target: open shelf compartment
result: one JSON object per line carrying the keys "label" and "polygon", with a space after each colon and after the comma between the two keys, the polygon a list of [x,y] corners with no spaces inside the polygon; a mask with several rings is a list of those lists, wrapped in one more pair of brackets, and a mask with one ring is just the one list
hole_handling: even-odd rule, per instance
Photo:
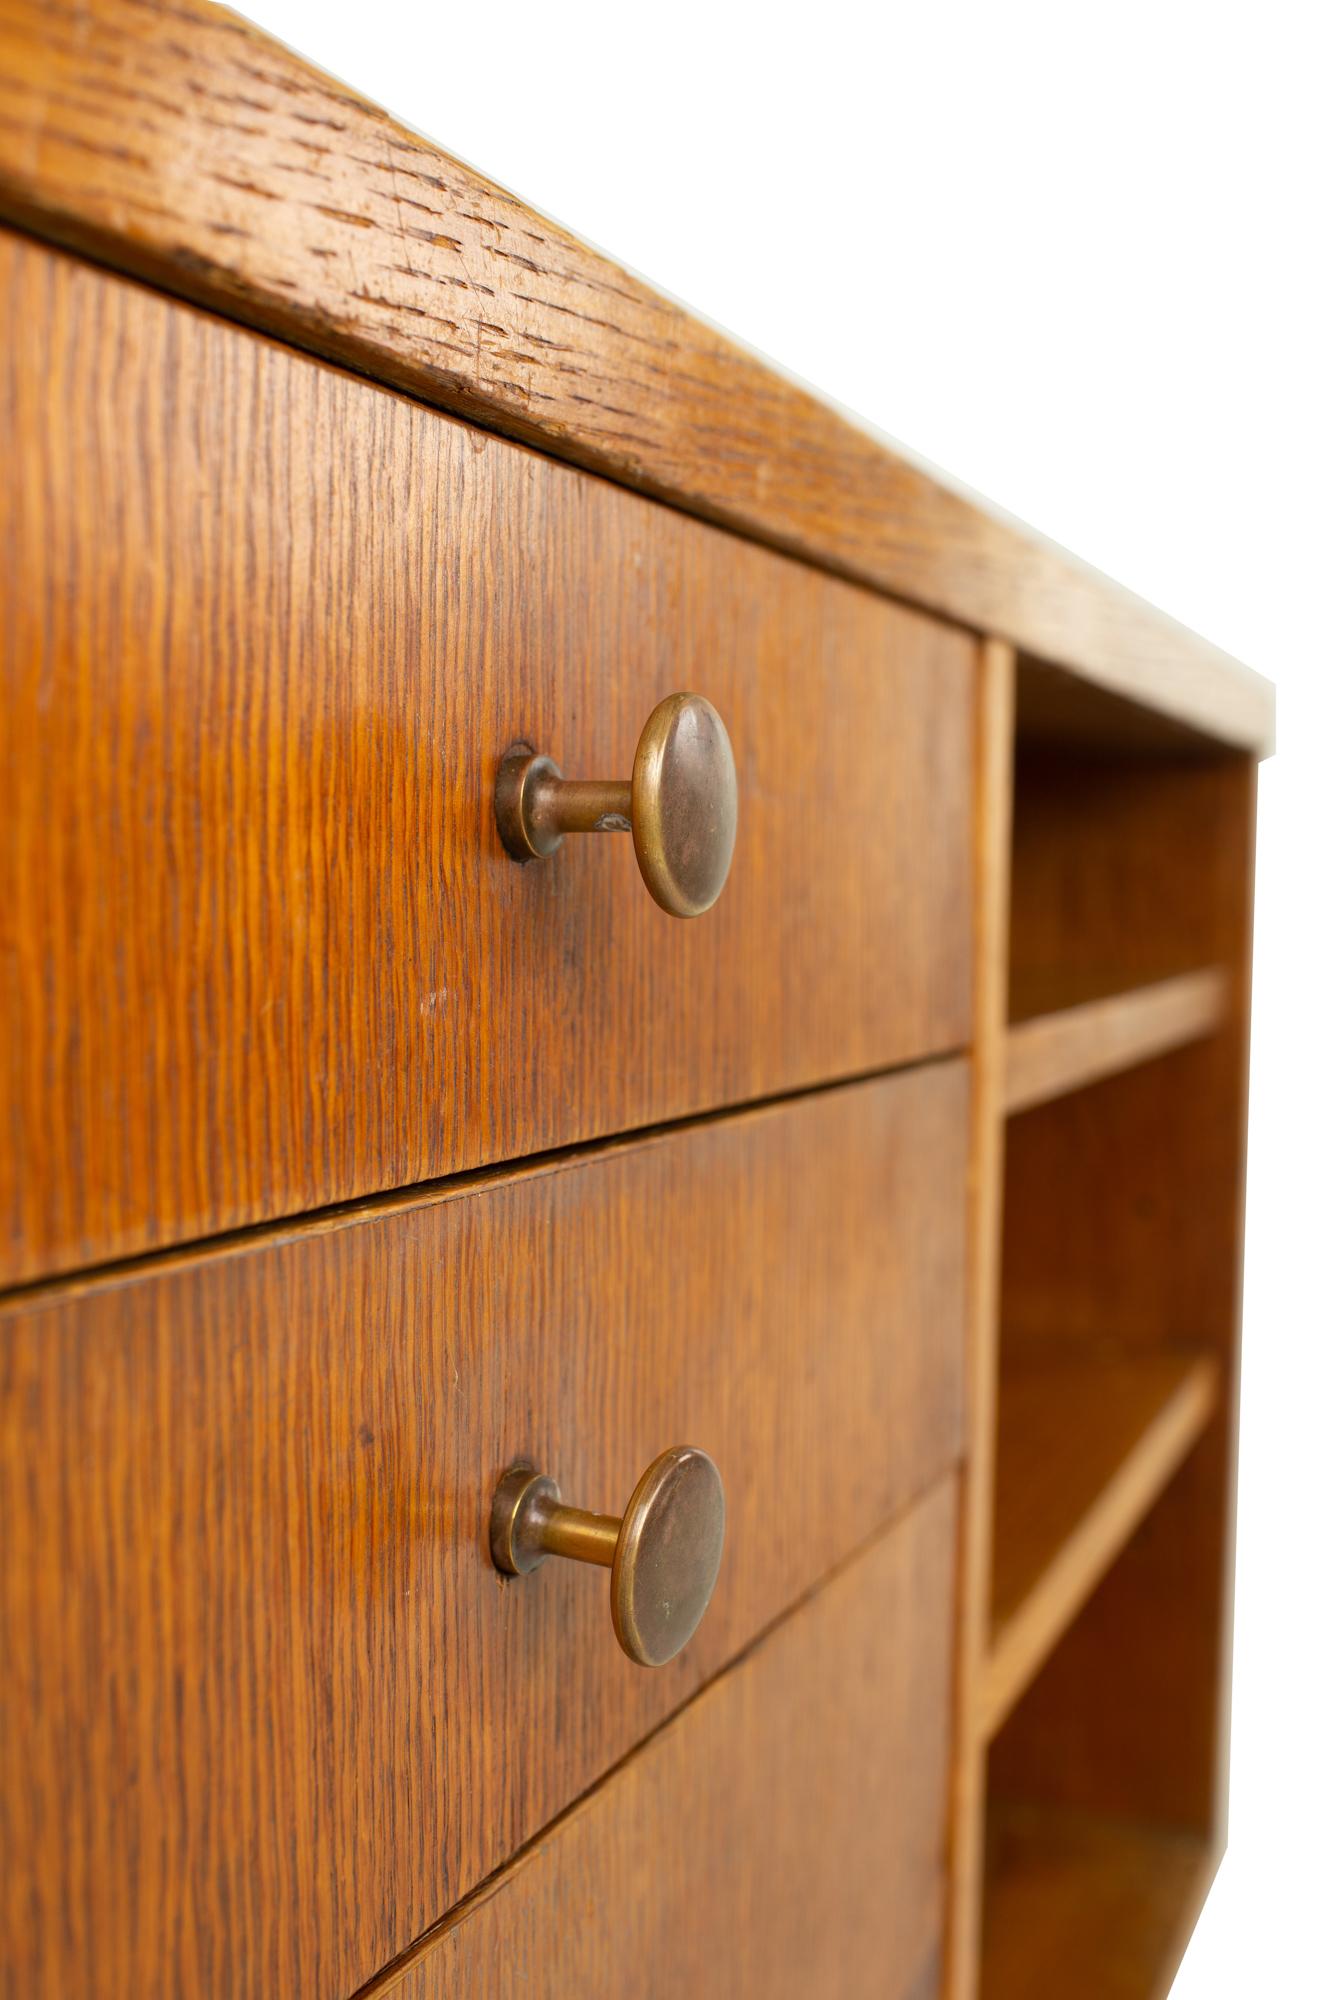
{"label": "open shelf compartment", "polygon": [[1218,1370],[1214,1358],[1185,1350],[1139,1353],[1071,1345],[1038,1354],[1000,1373],[990,1644],[984,1692],[984,1730],[991,1736],[1198,1438],[1218,1404]]}
{"label": "open shelf compartment", "polygon": [[1083,2000],[1165,2000],[1214,1869],[1209,1849],[1202,1836],[1108,1815],[997,1800],[988,1814],[985,1874],[986,1911],[982,1972],[982,2000],[1043,2000],[1074,1992]]}
{"label": "open shelf compartment", "polygon": [[1219,1604],[1215,1585],[1192,1573],[1195,1535],[1224,1443],[1224,1427],[1214,1416],[1099,1580],[993,1738],[988,1755],[981,2000],[1045,2000],[1052,1994],[1077,1993],[1091,2000],[1163,2000],[1221,1852],[1217,1797],[1218,1685],[1204,1633]]}
{"label": "open shelf compartment", "polygon": [[979,1002],[980,1159],[998,1194],[980,1242],[974,1461],[981,1471],[972,1563],[962,1879],[980,1923],[959,1922],[953,2000],[1041,2000],[1067,1992],[1097,2000],[1164,2000],[1224,1844],[1237,1325],[1254,803],[1253,765],[1221,748],[1071,704],[1062,680],[1019,660],[1010,790],[982,791],[994,825],[1012,826],[1007,860],[983,903],[995,968]]}
{"label": "open shelf compartment", "polygon": [[[1235,961],[1234,913],[1248,882],[1248,853],[1243,843],[1245,770],[1232,759],[1119,757],[1020,745],[1014,764],[1008,937],[1007,1020],[1011,1026],[1140,995],[1139,1005],[1086,1016],[1075,1025],[1083,1044],[1141,1032],[1150,1044],[1155,1029],[1178,1040],[1220,1022]],[[1041,1040],[1056,1033],[1050,1022]]]}
{"label": "open shelf compartment", "polygon": [[1004,1096],[1005,1111],[1013,1114],[1169,1052],[1215,1031],[1225,1019],[1229,981],[1223,967],[1207,967],[1113,996],[1030,1018],[1011,1026],[1006,1037]]}

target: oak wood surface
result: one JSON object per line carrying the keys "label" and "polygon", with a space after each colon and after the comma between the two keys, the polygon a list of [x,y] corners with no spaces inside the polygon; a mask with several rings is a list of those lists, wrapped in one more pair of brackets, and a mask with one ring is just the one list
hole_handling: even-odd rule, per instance
{"label": "oak wood surface", "polygon": [[1229,1356],[1235,1334],[1243,1181],[1253,767],[1231,760],[1209,766],[1133,767],[1097,779],[1090,768],[1042,772],[1042,790],[1018,777],[1011,921],[1011,1018],[1031,1018],[1038,995],[1063,994],[1072,1006],[1201,966],[1222,967],[1229,983],[1229,1005],[1220,1029],[1161,1058],[1040,1104],[1007,1121],[1002,1323],[1011,1350],[1081,1338],[1147,1348],[1185,1341]]}
{"label": "oak wood surface", "polygon": [[[0,1516],[6,1532],[0,1725],[0,1961],[23,1996],[348,1994],[400,1952],[954,1461],[960,1448],[968,1077],[954,1062],[408,1199],[17,1301],[0,1315]],[[489,1500],[501,1471],[520,1458],[553,1472],[572,1504],[618,1510],[657,1451],[685,1441],[711,1453],[727,1485],[728,1541],[713,1606],[686,1652],[651,1674],[628,1663],[613,1638],[604,1572],[558,1561],[519,1581],[500,1579],[485,1550]],[[929,1703],[911,1726],[944,1730],[950,1555],[947,1507],[930,1538]],[[910,1630],[877,1606],[872,1688],[911,1652]],[[677,1851],[686,1830],[654,1826],[651,1839]],[[812,1814],[820,1797],[792,1791],[792,1813]]]}
{"label": "oak wood surface", "polygon": [[[1249,879],[1243,843],[1237,841],[1237,796],[1249,781],[1250,764],[1244,758],[1126,757],[1021,747],[1016,761],[1010,915],[1009,1022],[1023,1022],[1208,969],[1234,970],[1234,913],[1245,898]],[[1231,992],[1234,1028],[1244,1027],[1243,983]]]}
{"label": "oak wood surface", "polygon": [[1196,724],[1135,701],[1097,681],[1063,667],[1020,655],[1016,664],[1015,737],[1022,752],[1044,749],[1114,760],[1126,757],[1215,759],[1218,743]]}
{"label": "oak wood surface", "polygon": [[1261,751],[1272,742],[1273,696],[1269,684],[1036,534],[965,496],[236,16],[198,0],[0,0],[0,214],[453,410],[958,620],[1224,740]]}
{"label": "oak wood surface", "polygon": [[1226,970],[1215,966],[1023,1022],[1011,1027],[1006,1038],[1004,1097],[1006,1111],[1014,1113],[1153,1058],[1214,1031],[1225,1017],[1228,985]]}
{"label": "oak wood surface", "polygon": [[[1254,770],[1240,759],[1206,759],[1131,729],[1097,742],[1090,705],[1042,697],[1040,726],[1017,743],[1010,934],[1010,1007],[1013,1041],[1041,1050],[1047,1010],[1091,1006],[1083,1020],[1105,1025],[1127,993],[1164,979],[1186,993],[1201,966],[1223,974],[1226,1006],[1202,1038],[1007,1120],[1001,1303],[1000,1485],[992,1537],[1000,1626],[985,1694],[989,1839],[982,2000],[1019,2000],[1065,1989],[1132,2000],[1164,1996],[1225,1842],[1239,1260],[1242,1229]],[[1130,1385],[1158,1378],[1164,1399],[1137,1438],[1115,1439],[1117,1406],[1132,1417],[1135,1396],[1090,1391],[1096,1372],[1111,1367]],[[1057,1543],[1052,1532],[1080,1491],[1095,1496],[1079,1527]],[[1013,1423],[1014,1391],[1036,1397],[1037,1422]],[[1190,1365],[1172,1357],[1183,1339],[1200,1358]]]}
{"label": "oak wood surface", "polygon": [[951,1902],[945,1987],[955,2000],[974,2000],[978,1970],[984,1818],[985,1752],[982,1707],[989,1632],[1001,1226],[1004,1160],[1005,1029],[1016,663],[1011,647],[993,640],[983,648],[978,677],[975,764],[974,970],[969,1198],[966,1456],[960,1475],[960,1558],[955,1670],[956,1718],[951,1866]]}
{"label": "oak wood surface", "polygon": [[571,1995],[616,1995],[618,2000],[661,2000],[668,1994],[730,1999],[923,2000],[938,1989],[944,1894],[949,1725],[948,1698],[955,1511],[951,1481],[941,1486],[710,1688],[374,1991],[375,2000],[438,2000],[463,1993],[481,2000],[568,2000]]}
{"label": "oak wood surface", "polygon": [[1216,1408],[1219,1370],[1212,1357],[1167,1351],[1124,1357],[1072,1348],[1060,1357],[1045,1355],[1033,1365],[1001,1366],[991,1601],[992,1637],[985,1675],[984,1726],[987,1735],[996,1729],[1200,1436]]}
{"label": "oak wood surface", "polygon": [[988,1820],[986,1924],[981,2000],[1051,2000],[1052,1995],[1077,1993],[1080,2000],[1165,2000],[1215,1865],[1204,1842],[1195,1835],[1133,1820],[1062,1811],[996,1798]]}
{"label": "oak wood surface", "polygon": [[1205,1039],[1008,1120],[1001,1316],[1009,1356],[1028,1364],[1077,1344],[1148,1358],[1183,1342],[1218,1364],[1217,1414],[1013,1712],[991,1751],[991,1779],[1010,1794],[1190,1828],[1218,1846],[1225,1842],[1231,1603],[1255,768],[1230,758],[1208,765],[1133,764],[1117,771],[1027,769],[1020,763],[1016,814],[1011,981],[1019,992],[1046,984],[1066,994],[1119,988],[1190,965],[1221,965],[1228,975],[1229,1002],[1224,1022]]}
{"label": "oak wood surface", "polygon": [[[0,735],[0,1283],[12,1283],[961,1046],[969,1036],[973,641],[880,597],[502,441],[12,233],[0,240],[0,461],[0,676],[7,725]],[[723,713],[737,753],[741,826],[730,880],[716,909],[693,923],[666,918],[643,889],[626,836],[574,836],[553,859],[519,868],[498,844],[491,795],[502,751],[526,737],[579,777],[628,777],[641,724],[662,695],[683,685],[704,691]]]}

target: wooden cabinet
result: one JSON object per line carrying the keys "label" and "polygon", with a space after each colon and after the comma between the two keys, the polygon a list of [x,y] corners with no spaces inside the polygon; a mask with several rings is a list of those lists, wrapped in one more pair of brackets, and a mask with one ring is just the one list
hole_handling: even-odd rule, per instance
{"label": "wooden cabinet", "polygon": [[[507,1858],[956,1463],[961,1441],[967,1071],[951,1062],[441,1190],[25,1302],[0,1318],[5,1363],[0,1494],[8,1541],[2,1605],[29,1664],[0,1711],[13,1847],[5,1870],[24,1990],[353,1991]],[[621,1503],[654,1453],[677,1441],[701,1445],[725,1473],[727,1549],[707,1621],[685,1653],[654,1673],[630,1665],[614,1642],[603,1573],[565,1562],[503,1581],[487,1553],[487,1512],[498,1478],[516,1460],[547,1467],[586,1506]],[[941,1632],[952,1556],[945,1536],[935,1586]]]}
{"label": "wooden cabinet", "polygon": [[[1272,745],[1272,689],[1169,620],[928,475],[462,166],[204,0],[93,0],[77,20],[0,0],[0,789],[0,1912],[0,1993],[113,2000],[482,1995],[1150,1996],[1163,1991],[1224,1840],[1226,1709],[1254,766]],[[586,832],[521,867],[500,840],[494,794],[504,752],[523,741],[575,779],[627,781],[647,715],[673,689],[706,696],[731,734],[738,836],[722,898],[696,921],[664,915],[634,868],[638,790],[584,794]],[[725,1491],[726,1545],[704,1621],[668,1664],[647,1672],[618,1649],[608,1598],[638,1555],[663,1602],[692,1555],[687,1522],[626,1502],[657,1453],[687,1443],[710,1455]],[[493,1495],[516,1465],[533,1484],[517,1575],[492,1522]]]}
{"label": "wooden cabinet", "polygon": [[[886,2000],[910,2000],[939,1986],[945,1911],[952,1545],[956,1517],[952,1483],[947,1481],[766,1636],[755,1649],[452,1917],[401,1969],[399,2000],[526,1993],[540,2000],[601,1991],[650,2000],[666,1992],[709,1997],[886,1995]],[[725,1856],[725,1892],[716,1881]]]}
{"label": "wooden cabinet", "polygon": [[[8,309],[0,455],[19,472],[0,498],[7,712],[0,892],[23,948],[10,970],[0,1276],[33,1277],[963,1046],[968,1037],[972,642],[874,594],[801,565],[12,236],[0,246],[0,292]],[[491,802],[503,751],[526,738],[573,775],[628,778],[640,729],[662,695],[697,685],[722,713],[736,745],[742,840],[727,893],[705,924],[671,922],[640,889],[629,840],[568,840],[556,861],[517,868],[500,847]],[[875,841],[849,841],[847,827],[872,822]]]}
{"label": "wooden cabinet", "polygon": [[1001,786],[1013,806],[1004,888],[992,886],[997,931],[1008,925],[1007,979],[995,983],[978,1044],[979,1090],[1004,1138],[991,1185],[990,1301],[975,1334],[969,1599],[972,1647],[963,1718],[958,1967],[979,1966],[982,2000],[1034,2000],[1069,1983],[1098,2000],[1165,1994],[1225,1841],[1228,1654],[1254,775],[1249,759],[1134,731],[1091,745],[1078,731],[1055,737],[1038,688]]}

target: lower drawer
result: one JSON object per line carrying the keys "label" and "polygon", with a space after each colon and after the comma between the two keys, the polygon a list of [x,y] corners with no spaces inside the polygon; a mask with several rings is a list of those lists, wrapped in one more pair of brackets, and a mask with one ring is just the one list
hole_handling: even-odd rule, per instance
{"label": "lower drawer", "polygon": [[[959,1444],[968,1070],[956,1061],[479,1180],[12,1304],[0,1317],[0,1513],[7,1541],[2,1590],[0,1885],[7,1917],[1,1960],[22,1995],[347,1995],[407,1947],[956,1459]],[[500,1578],[487,1555],[489,1501],[501,1471],[524,1458],[556,1476],[571,1503],[619,1508],[647,1461],[676,1442],[701,1445],[719,1464],[728,1496],[728,1544],[712,1607],[685,1653],[656,1673],[630,1665],[614,1643],[604,1572],[558,1561],[520,1580]]]}
{"label": "lower drawer", "polygon": [[614,1996],[614,2000],[745,2000],[845,2000],[925,2000],[939,1992],[948,1768],[954,1487],[951,1479],[776,1630],[471,1903],[375,1994],[375,1999],[568,2000],[571,1995]]}

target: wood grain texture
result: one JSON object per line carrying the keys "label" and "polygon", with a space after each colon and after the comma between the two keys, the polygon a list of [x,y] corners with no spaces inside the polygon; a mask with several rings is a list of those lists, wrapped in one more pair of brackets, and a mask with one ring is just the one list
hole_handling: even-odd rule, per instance
{"label": "wood grain texture", "polygon": [[[5,1965],[16,1994],[345,1995],[402,1950],[954,1461],[960,1448],[968,1077],[957,1062],[847,1088],[370,1210],[13,1303],[0,1318],[0,1518],[5,1522],[0,1820]],[[712,1607],[686,1653],[653,1674],[631,1666],[614,1643],[604,1573],[555,1562],[523,1581],[501,1580],[486,1555],[486,1518],[497,1477],[516,1458],[550,1469],[575,1505],[620,1507],[649,1459],[671,1442],[695,1442],[716,1458],[728,1490],[728,1547]],[[941,1717],[953,1557],[930,1541],[939,1626],[930,1655]],[[883,1627],[872,1680],[891,1671],[910,1634],[893,1620]]]}
{"label": "wood grain texture", "polygon": [[981,1708],[990,1628],[989,1616],[1004,1152],[1005,1029],[1016,667],[1011,647],[993,640],[984,647],[978,676],[974,825],[974,962],[968,1266],[967,1451],[960,1477],[960,1575],[955,1666],[956,1721],[950,1924],[945,1983],[954,2000],[972,2000],[977,1983],[984,1825],[985,1747]]}
{"label": "wood grain texture", "polygon": [[[1208,969],[1228,969],[1235,950],[1235,923],[1249,880],[1244,847],[1237,837],[1238,797],[1249,781],[1249,762],[1240,758],[1130,757],[1019,748],[1015,781],[1010,927],[1009,1020],[1024,1022]],[[1243,988],[1231,994],[1236,1026],[1243,1025]]]}
{"label": "wood grain texture", "polygon": [[[1236,1390],[1255,771],[1241,759],[1202,759],[1130,731],[1093,745],[1088,706],[1041,699],[1043,727],[1018,742],[1010,937],[1010,1014],[1040,1050],[1046,1010],[1090,1006],[1084,1020],[1106,1024],[1105,999],[1162,979],[1188,993],[1201,966],[1223,973],[1227,1006],[1206,1036],[1153,1061],[1028,1108],[1007,1123],[1000,1325],[1003,1329],[994,1566],[998,1630],[988,1686],[988,1841],[981,2000],[1031,2000],[1068,1989],[1117,2000],[1163,2000],[1225,1841]],[[1175,1344],[1188,1340],[1199,1360],[1181,1360]],[[1090,1386],[1109,1369],[1123,1386]]]}
{"label": "wood grain texture", "polygon": [[719,2000],[924,2000],[937,1992],[944,1894],[949,1724],[948,1683],[955,1509],[949,1482],[772,1633],[755,1652],[716,1683],[373,1993],[378,2000],[439,2000],[462,1993],[480,2000],[568,2000],[571,1995],[616,1995],[618,2000],[660,2000],[667,1994]]}
{"label": "wood grain texture", "polygon": [[1231,1001],[1221,1029],[1158,1059],[1042,1104],[1008,1120],[1001,1322],[1011,1351],[1081,1339],[1147,1348],[1187,1341],[1226,1355],[1235,1333],[1242,1198],[1253,768],[1229,761],[1209,766],[1130,768],[1097,782],[1089,771],[1046,772],[1043,802],[1019,779],[1012,902],[1011,1011],[1029,1019],[1036,994],[1066,993],[1073,1004],[1202,965],[1226,969]]}
{"label": "wood grain texture", "polygon": [[1216,1855],[1226,1847],[1225,1753],[1228,1571],[1220,1581],[1214,1559],[1228,1526],[1217,1500],[1229,1442],[1223,1413],[1219,1412],[1047,1657],[992,1739],[989,1769],[993,1794],[1065,1809],[1106,1813],[1194,1834]]}
{"label": "wood grain texture", "polygon": [[[0,666],[7,725],[0,740],[0,1283],[28,1279],[964,1045],[969,1035],[973,642],[881,598],[483,433],[12,234],[0,244],[1,347]],[[519,868],[500,849],[491,802],[499,756],[518,737],[548,749],[572,776],[628,776],[640,728],[662,694],[697,686],[722,710],[737,752],[741,828],[731,878],[717,908],[692,924],[664,917],[641,885],[627,837],[575,837],[551,860]]]}
{"label": "wood grain texture", "polygon": [[[1075,1344],[1148,1358],[1185,1342],[1218,1364],[1218,1414],[1016,1708],[991,1750],[991,1779],[1010,1795],[1176,1825],[1220,1845],[1225,1837],[1238,1321],[1243,1213],[1254,767],[1229,759],[1210,765],[1044,774],[1041,792],[1017,800],[1012,978],[1019,988],[1119,985],[1171,971],[1169,960],[1224,966],[1231,995],[1225,1022],[1208,1038],[1008,1121],[1001,1319],[1010,1356],[1029,1365]],[[1044,823],[1053,851],[1038,854],[1034,832]]]}
{"label": "wood grain texture", "polygon": [[1152,1059],[1213,1032],[1225,1018],[1229,982],[1224,968],[1212,967],[1051,1014],[1035,1017],[1011,1027],[1006,1039],[1004,1097],[1006,1111],[1014,1113]]}
{"label": "wood grain texture", "polygon": [[1020,654],[1016,674],[1015,731],[1020,750],[1044,749],[1114,759],[1125,757],[1215,758],[1218,744],[1197,726],[1114,692],[1101,683],[1069,670]]}
{"label": "wood grain texture", "polygon": [[991,1606],[992,1636],[985,1677],[983,1729],[993,1734],[1200,1437],[1217,1407],[1219,1367],[1211,1357],[1163,1351],[1125,1359],[1074,1349],[1060,1357],[1002,1371],[998,1404],[998,1438]]}
{"label": "wood grain texture", "polygon": [[1077,1993],[1080,2000],[1165,2000],[1216,1864],[1198,1836],[1131,1820],[1063,1812],[996,1799],[988,1825],[986,1932],[981,2000],[1051,2000],[1052,1995]]}
{"label": "wood grain texture", "polygon": [[198,0],[4,0],[0,7],[0,213],[462,414],[965,623],[1227,741],[1262,751],[1273,737],[1273,695],[1268,683],[1042,538],[966,497],[237,17]]}

